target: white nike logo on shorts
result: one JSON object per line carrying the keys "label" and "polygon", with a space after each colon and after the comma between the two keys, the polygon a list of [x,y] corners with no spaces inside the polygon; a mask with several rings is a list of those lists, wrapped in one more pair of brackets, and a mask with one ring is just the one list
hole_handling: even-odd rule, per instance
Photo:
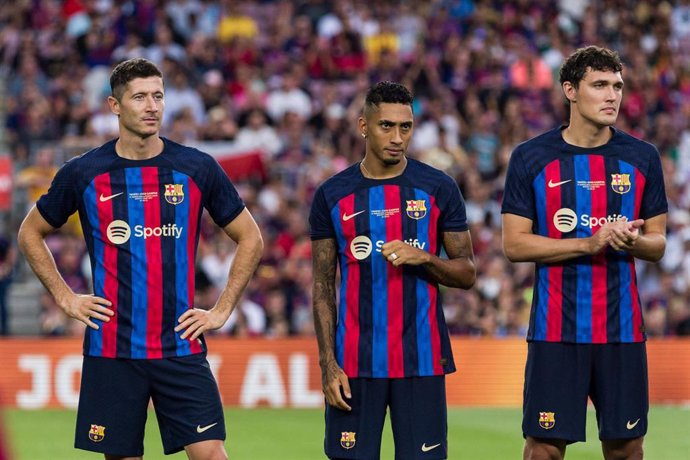
{"label": "white nike logo on shorts", "polygon": [[636,427],[640,420],[639,418],[633,423],[632,424],[629,420],[626,425],[626,426],[628,430],[631,430]]}
{"label": "white nike logo on shorts", "polygon": [[440,446],[441,444],[439,443],[434,445],[428,446],[427,446],[425,442],[421,447],[422,452],[427,452],[432,450]]}
{"label": "white nike logo on shorts", "polygon": [[196,429],[197,433],[202,433],[213,427],[219,423],[218,422],[202,427],[199,424]]}

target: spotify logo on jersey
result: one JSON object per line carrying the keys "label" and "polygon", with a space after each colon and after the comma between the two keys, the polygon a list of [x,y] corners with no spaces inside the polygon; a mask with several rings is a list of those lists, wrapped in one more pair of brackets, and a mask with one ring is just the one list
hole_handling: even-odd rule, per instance
{"label": "spotify logo on jersey", "polygon": [[554,214],[553,219],[553,223],[557,230],[563,233],[568,233],[574,230],[577,224],[577,214],[572,209],[566,208],[561,208]]}
{"label": "spotify logo on jersey", "polygon": [[350,245],[350,249],[354,257],[358,260],[362,260],[366,258],[371,254],[373,245],[371,240],[366,236],[361,235],[356,237],[351,241]]}
{"label": "spotify logo on jersey", "polygon": [[111,222],[107,228],[107,236],[110,242],[114,244],[118,245],[126,243],[129,239],[131,235],[131,231],[130,227],[126,221],[120,220],[116,220]]}

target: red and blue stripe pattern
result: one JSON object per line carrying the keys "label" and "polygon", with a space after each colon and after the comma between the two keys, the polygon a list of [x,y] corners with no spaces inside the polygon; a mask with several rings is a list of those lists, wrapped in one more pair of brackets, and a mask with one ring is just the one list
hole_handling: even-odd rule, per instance
{"label": "red and blue stripe pattern", "polygon": [[[541,341],[585,343],[635,342],[644,340],[642,318],[637,289],[633,258],[624,253],[618,253],[609,248],[601,254],[570,260],[565,263],[538,264],[533,311],[528,338]],[[532,182],[535,194],[537,233],[550,238],[584,238],[593,235],[607,219],[626,218],[633,221],[639,217],[646,178],[636,167],[622,160],[599,155],[582,154],[565,157],[551,161]],[[564,208],[574,212],[576,223],[570,232],[555,225],[554,216]],[[631,184],[623,192],[614,190],[611,178],[615,175],[627,175]]]}
{"label": "red and blue stripe pattern", "polygon": [[[423,268],[408,266],[394,267],[380,254],[380,244],[397,239],[422,245],[426,251],[439,254],[439,219],[441,214],[434,197],[420,189],[393,184],[387,184],[358,189],[339,199],[329,212],[335,229],[341,273],[340,301],[336,334],[336,358],[349,377],[395,378],[411,376],[443,375],[443,357],[452,362],[445,323],[439,301],[438,286],[421,277]],[[406,212],[407,201],[424,200],[427,212],[421,219],[410,218]],[[365,257],[361,254],[356,257],[349,245],[356,237],[363,238],[369,242],[370,253]]]}
{"label": "red and blue stripe pattern", "polygon": [[[173,330],[179,316],[193,306],[195,250],[201,213],[201,193],[196,183],[187,175],[162,167],[151,166],[119,169],[97,175],[84,191],[83,198],[86,215],[85,237],[91,246],[95,294],[111,301],[115,314],[109,322],[100,324],[100,330],[89,329],[85,338],[85,353],[92,356],[150,359],[187,355],[202,352],[203,344],[199,341],[182,340]],[[114,221],[122,221],[129,230],[129,238],[125,241],[114,239],[108,235],[108,229]],[[167,184],[181,185],[185,197],[174,205],[165,199],[164,191]],[[136,230],[157,230],[145,237]],[[174,260],[163,260],[163,254],[174,254]],[[166,227],[171,234],[160,233]]]}

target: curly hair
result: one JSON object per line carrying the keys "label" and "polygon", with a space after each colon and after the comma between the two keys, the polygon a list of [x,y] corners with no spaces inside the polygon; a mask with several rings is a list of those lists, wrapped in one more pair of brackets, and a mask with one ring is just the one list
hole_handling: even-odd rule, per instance
{"label": "curly hair", "polygon": [[578,49],[566,59],[560,69],[560,83],[569,82],[576,88],[579,86],[579,82],[583,79],[588,69],[596,71],[606,71],[621,72],[624,67],[617,52],[609,49],[592,45]]}

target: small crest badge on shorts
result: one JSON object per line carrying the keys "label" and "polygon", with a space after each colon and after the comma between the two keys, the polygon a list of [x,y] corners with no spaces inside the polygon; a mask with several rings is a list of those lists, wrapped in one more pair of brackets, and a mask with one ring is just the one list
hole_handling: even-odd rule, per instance
{"label": "small crest badge on shorts", "polygon": [[539,412],[539,425],[543,428],[548,430],[555,426],[555,412]]}
{"label": "small crest badge on shorts", "polygon": [[95,442],[99,442],[103,440],[105,435],[104,434],[105,428],[106,427],[98,425],[92,424],[91,425],[89,432],[89,439]]}
{"label": "small crest badge on shorts", "polygon": [[174,205],[180,204],[184,199],[183,184],[165,184],[164,189],[164,197],[167,202]]}
{"label": "small crest badge on shorts", "polygon": [[620,194],[624,194],[630,191],[631,187],[630,174],[623,174],[617,173],[619,174],[611,174],[611,186],[613,191]]}
{"label": "small crest badge on shorts", "polygon": [[425,200],[406,200],[406,210],[407,216],[413,219],[418,220],[423,218],[426,216],[427,210]]}
{"label": "small crest badge on shorts", "polygon": [[354,447],[356,442],[355,437],[356,432],[341,432],[341,440],[340,442],[342,447],[346,449],[350,449]]}

